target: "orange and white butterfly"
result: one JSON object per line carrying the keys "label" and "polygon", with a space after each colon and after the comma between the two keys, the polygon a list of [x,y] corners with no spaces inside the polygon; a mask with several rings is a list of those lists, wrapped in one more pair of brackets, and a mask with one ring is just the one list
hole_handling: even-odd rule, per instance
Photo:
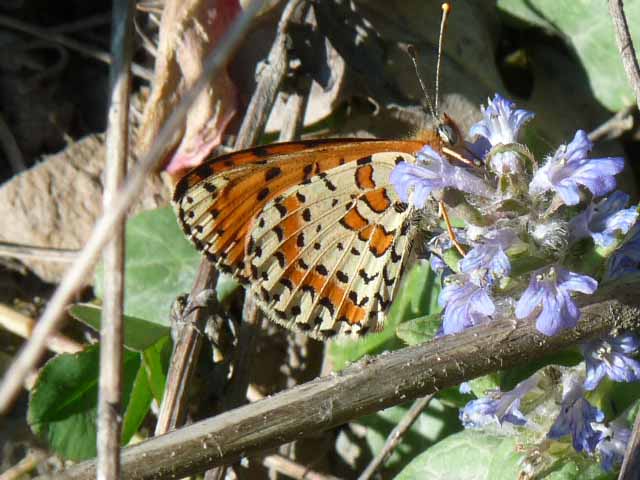
{"label": "orange and white butterfly", "polygon": [[250,288],[262,309],[269,318],[289,328],[303,331],[316,338],[325,338],[338,334],[359,334],[380,328],[399,282],[400,275],[409,255],[410,245],[416,229],[412,217],[415,209],[400,200],[389,179],[394,166],[401,161],[415,163],[415,155],[426,143],[439,152],[446,147],[454,147],[461,137],[455,124],[445,115],[437,130],[425,131],[415,140],[336,139],[301,141],[257,147],[211,159],[189,172],[177,183],[173,199],[179,222],[185,234],[218,268],[231,273]]}

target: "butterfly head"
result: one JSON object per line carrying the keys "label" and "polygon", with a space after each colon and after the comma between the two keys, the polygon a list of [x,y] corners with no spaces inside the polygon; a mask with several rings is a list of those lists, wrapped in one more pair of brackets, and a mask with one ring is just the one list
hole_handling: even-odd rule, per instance
{"label": "butterfly head", "polygon": [[462,142],[463,138],[459,128],[451,118],[446,114],[442,114],[441,118],[436,126],[436,131],[444,146],[455,147]]}

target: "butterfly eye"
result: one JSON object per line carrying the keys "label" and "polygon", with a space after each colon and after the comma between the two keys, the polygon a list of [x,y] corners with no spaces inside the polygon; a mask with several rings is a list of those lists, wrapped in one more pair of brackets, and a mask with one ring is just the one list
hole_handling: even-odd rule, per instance
{"label": "butterfly eye", "polygon": [[457,134],[455,130],[452,126],[445,124],[440,124],[437,129],[438,134],[441,140],[448,145],[454,146],[458,141]]}

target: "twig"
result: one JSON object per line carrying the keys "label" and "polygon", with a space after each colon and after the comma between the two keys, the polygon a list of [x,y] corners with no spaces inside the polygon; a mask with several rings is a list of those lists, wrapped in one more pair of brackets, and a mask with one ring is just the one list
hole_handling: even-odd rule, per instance
{"label": "twig", "polygon": [[616,39],[621,58],[627,77],[629,83],[634,92],[637,106],[640,110],[640,69],[631,37],[629,31],[628,24],[624,13],[622,0],[609,0],[609,11],[613,21]]}
{"label": "twig", "polygon": [[637,105],[629,105],[616,113],[611,117],[588,134],[589,140],[593,142],[604,140],[609,140],[620,137],[624,133],[630,130],[633,126],[633,112],[637,109]]}
{"label": "twig", "polygon": [[[186,412],[189,388],[202,344],[202,333],[208,312],[203,308],[194,308],[184,319],[185,325],[179,329],[169,367],[164,395],[162,400],[155,431],[156,436],[172,430],[183,424]],[[214,289],[217,281],[217,272],[209,262],[201,262],[191,293],[191,298],[196,299],[201,292]]]}
{"label": "twig", "polygon": [[262,462],[265,467],[272,469],[294,479],[301,480],[337,480],[337,478],[332,476],[319,473],[309,469],[308,468],[281,455],[274,454],[264,457]]}
{"label": "twig", "polygon": [[73,262],[78,256],[79,250],[61,249],[23,245],[5,242],[0,242],[0,256],[22,259],[35,259],[44,261],[61,262]]}
{"label": "twig", "polygon": [[283,122],[280,131],[278,141],[283,142],[290,141],[298,138],[303,127],[304,118],[306,110],[308,98],[312,83],[311,78],[306,75],[299,79],[297,87],[295,91],[289,92],[285,107],[285,113],[283,116]]}
{"label": "twig", "polygon": [[234,22],[217,49],[208,56],[205,62],[202,76],[185,94],[180,103],[168,118],[148,151],[131,171],[110,208],[106,210],[98,220],[79,257],[67,272],[61,283],[49,302],[29,342],[22,348],[17,357],[7,371],[0,386],[0,414],[7,412],[20,389],[24,379],[43,353],[47,337],[57,328],[68,301],[90,272],[117,223],[122,220],[128,209],[141,190],[147,177],[159,161],[170,139],[184,120],[187,112],[199,94],[208,84],[208,78],[224,66],[249,29],[252,20],[263,4],[263,0],[253,0]]}
{"label": "twig", "polygon": [[[123,218],[114,226],[113,237],[105,247],[104,259],[104,291],[100,335],[100,367],[97,430],[97,479],[102,480],[116,480],[120,478],[120,457],[122,376],[123,358],[123,309],[124,293],[125,219]],[[111,52],[113,60],[110,71],[110,86],[111,96],[107,122],[106,144],[105,179],[103,203],[105,209],[109,208],[126,175],[129,138],[129,125],[128,118],[133,50],[133,30],[134,0],[114,0],[113,5]]]}
{"label": "twig", "polygon": [[0,474],[0,480],[18,480],[25,477],[28,473],[32,471],[49,456],[46,451],[40,450],[32,450],[17,464]]}
{"label": "twig", "polygon": [[110,12],[108,13],[102,13],[91,16],[75,21],[57,25],[48,29],[49,32],[62,34],[65,33],[72,33],[92,29],[100,26],[109,25],[112,20],[112,16]]}
{"label": "twig", "polygon": [[389,456],[400,443],[404,435],[411,427],[423,411],[435,396],[435,394],[431,394],[419,399],[414,402],[409,410],[398,424],[394,428],[387,438],[383,447],[365,469],[357,480],[369,480],[373,475],[377,469],[385,463]]}
{"label": "twig", "polygon": [[[113,60],[109,54],[99,49],[89,46],[85,43],[71,39],[63,35],[47,30],[39,28],[4,15],[0,15],[0,26],[8,28],[22,32],[44,40],[56,43],[89,57],[100,61],[104,63],[111,64]],[[151,72],[147,69],[137,64],[132,64],[132,73],[143,80],[151,81],[153,77]]]}
{"label": "twig", "polygon": [[264,129],[270,112],[288,68],[287,41],[287,36],[288,27],[302,0],[290,0],[283,12],[277,28],[277,34],[266,61],[259,72],[257,85],[239,131],[244,132],[252,138],[244,137],[239,134],[236,146],[241,145],[246,146],[254,144],[260,134]]}
{"label": "twig", "polygon": [[[535,329],[535,321],[500,320],[420,345],[409,347],[355,363],[339,373],[322,377],[254,403],[123,449],[122,454],[123,475],[130,479],[177,478],[200,472],[214,465],[228,464],[238,459],[344,423],[375,411],[444,389],[492,371],[532,362],[586,340],[608,334],[615,329],[622,331],[638,330],[640,326],[640,299],[637,294],[638,283],[622,282],[604,288],[593,296],[578,299],[582,306],[580,322],[576,328],[567,330],[549,338]],[[77,465],[58,475],[58,479],[92,480],[95,470],[95,462],[89,461]]]}
{"label": "twig", "polygon": [[[33,319],[22,314],[4,305],[0,304],[0,326],[13,333],[26,339],[30,338],[32,332],[36,323]],[[56,353],[75,353],[82,350],[83,346],[71,339],[59,333],[57,333],[48,337],[46,347]]]}
{"label": "twig", "polygon": [[27,169],[23,156],[13,135],[2,114],[0,114],[0,144],[12,168],[14,174],[18,173]]}

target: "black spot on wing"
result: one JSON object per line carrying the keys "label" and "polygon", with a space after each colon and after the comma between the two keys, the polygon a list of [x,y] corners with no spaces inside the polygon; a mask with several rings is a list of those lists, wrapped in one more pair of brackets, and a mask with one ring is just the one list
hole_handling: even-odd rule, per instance
{"label": "black spot on wing", "polygon": [[273,167],[268,169],[265,173],[265,180],[268,181],[273,179],[281,175],[283,173],[282,172],[281,168],[277,167]]}

